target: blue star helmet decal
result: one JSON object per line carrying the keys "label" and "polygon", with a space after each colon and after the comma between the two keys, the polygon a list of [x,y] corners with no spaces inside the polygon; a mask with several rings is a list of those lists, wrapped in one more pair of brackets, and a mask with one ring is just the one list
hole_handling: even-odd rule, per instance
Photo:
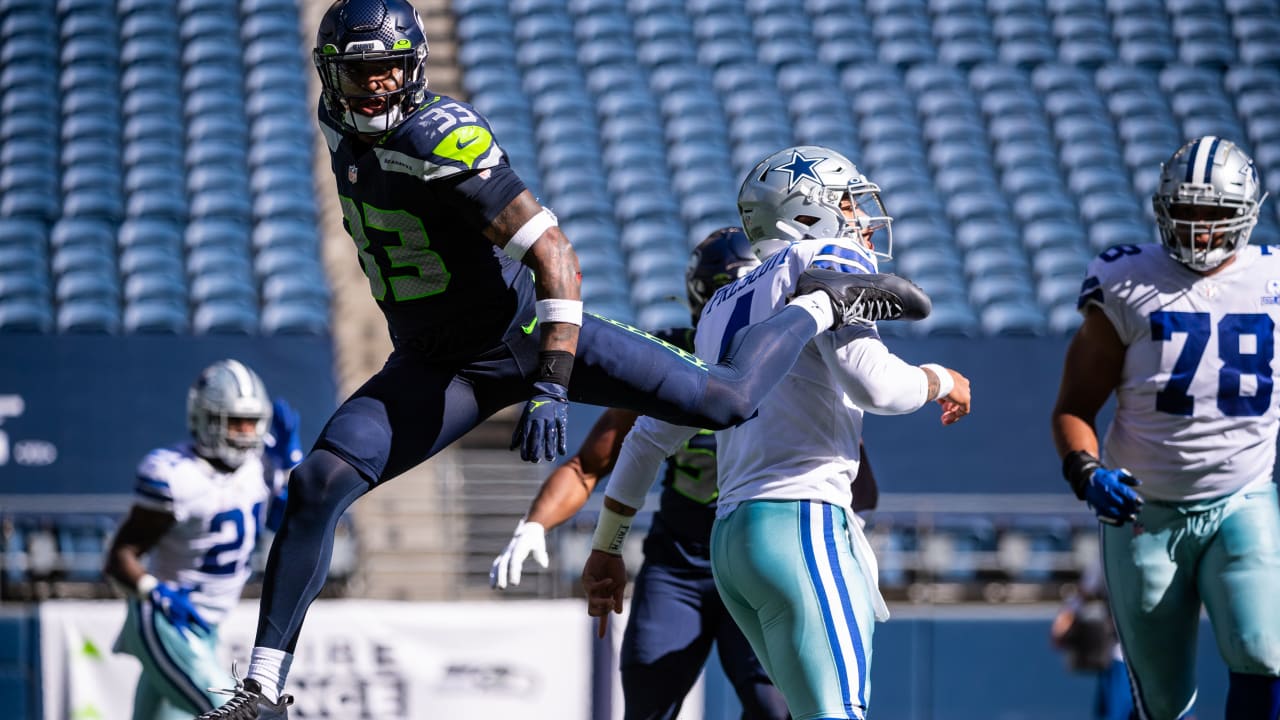
{"label": "blue star helmet decal", "polygon": [[808,158],[797,150],[793,150],[790,162],[773,168],[777,171],[786,172],[791,176],[788,182],[788,191],[792,191],[802,178],[807,177],[820,184],[822,183],[814,169],[816,165],[827,159],[824,157]]}

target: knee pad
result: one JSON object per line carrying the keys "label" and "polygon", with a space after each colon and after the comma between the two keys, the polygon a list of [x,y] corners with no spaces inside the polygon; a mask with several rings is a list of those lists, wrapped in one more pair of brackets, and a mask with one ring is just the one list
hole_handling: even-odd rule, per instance
{"label": "knee pad", "polygon": [[323,508],[342,502],[349,505],[354,490],[357,497],[369,488],[369,484],[356,469],[333,453],[325,450],[317,450],[310,453],[292,472],[289,480],[287,513],[292,514],[307,508]]}

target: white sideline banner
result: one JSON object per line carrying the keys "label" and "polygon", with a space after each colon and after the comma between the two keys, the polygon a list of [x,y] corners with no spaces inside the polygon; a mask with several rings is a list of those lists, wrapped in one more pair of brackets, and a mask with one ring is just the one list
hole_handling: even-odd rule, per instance
{"label": "white sideline banner", "polygon": [[[338,720],[419,720],[436,718],[519,717],[523,719],[586,720],[591,716],[591,646],[594,624],[578,600],[460,603],[414,603],[387,601],[341,600],[316,602],[310,608],[286,688],[295,698],[290,719],[327,718]],[[44,720],[90,717],[100,720],[130,720],[133,694],[140,666],[135,658],[110,652],[125,617],[124,601],[50,601],[39,605]],[[219,629],[226,666],[234,659],[242,673],[246,670],[255,632],[258,602],[246,600]]]}

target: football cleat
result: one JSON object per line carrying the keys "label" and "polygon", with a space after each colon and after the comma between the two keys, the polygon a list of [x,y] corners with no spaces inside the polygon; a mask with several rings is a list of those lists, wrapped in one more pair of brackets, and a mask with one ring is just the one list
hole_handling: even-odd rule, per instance
{"label": "football cleat", "polygon": [[282,695],[276,703],[272,703],[263,695],[261,685],[253,679],[238,680],[235,690],[220,690],[216,692],[232,695],[231,699],[220,707],[198,716],[197,720],[207,719],[226,720],[288,720],[287,707],[293,703],[292,695]]}
{"label": "football cleat", "polygon": [[836,318],[831,330],[854,324],[868,324],[883,320],[922,320],[931,313],[931,300],[923,290],[913,283],[899,276],[887,273],[873,274],[853,273],[811,267],[799,277],[796,294],[801,295],[819,291],[824,293],[830,298]]}

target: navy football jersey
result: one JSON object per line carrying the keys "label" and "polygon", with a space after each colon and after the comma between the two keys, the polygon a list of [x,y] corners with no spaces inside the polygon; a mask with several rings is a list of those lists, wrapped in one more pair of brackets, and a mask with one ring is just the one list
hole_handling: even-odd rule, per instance
{"label": "navy football jersey", "polygon": [[[667,459],[663,476],[659,510],[655,515],[652,528],[645,545],[646,554],[651,557],[659,551],[670,561],[673,549],[685,562],[709,560],[709,542],[718,496],[715,433],[708,430],[701,430]],[[692,351],[694,330],[690,328],[664,330],[654,333],[659,338],[684,350]],[[681,547],[658,550],[657,545],[660,541],[667,546],[672,540]]]}
{"label": "navy football jersey", "polygon": [[531,272],[490,242],[481,231],[526,187],[510,166],[486,119],[468,104],[445,96],[432,96],[404,121],[371,145],[342,130],[320,103],[318,119],[329,149],[345,226],[353,239],[372,294],[384,314],[397,347],[411,340],[421,350],[456,353],[476,350],[496,343],[514,319],[533,318],[533,289]]}

